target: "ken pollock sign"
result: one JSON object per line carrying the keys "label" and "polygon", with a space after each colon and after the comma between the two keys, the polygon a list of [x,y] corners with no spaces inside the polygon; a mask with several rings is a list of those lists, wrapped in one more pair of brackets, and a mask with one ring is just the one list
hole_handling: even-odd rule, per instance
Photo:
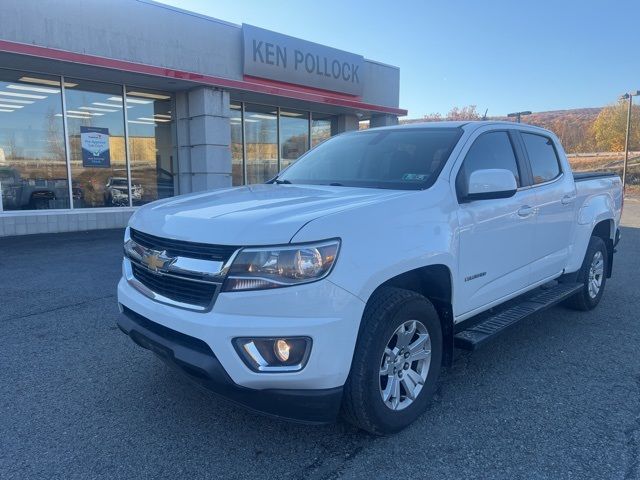
{"label": "ken pollock sign", "polygon": [[244,67],[244,74],[247,75],[355,95],[361,95],[363,90],[364,66],[364,58],[358,55],[281,34],[249,25],[243,23]]}

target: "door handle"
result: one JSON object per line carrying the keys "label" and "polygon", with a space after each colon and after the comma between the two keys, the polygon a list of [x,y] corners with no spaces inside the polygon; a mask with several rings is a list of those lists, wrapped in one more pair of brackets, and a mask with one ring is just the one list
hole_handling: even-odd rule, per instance
{"label": "door handle", "polygon": [[561,201],[562,205],[569,205],[573,203],[576,197],[575,195],[566,195],[562,197]]}
{"label": "door handle", "polygon": [[535,209],[531,206],[525,205],[518,209],[517,213],[519,217],[526,218],[530,216],[535,213]]}

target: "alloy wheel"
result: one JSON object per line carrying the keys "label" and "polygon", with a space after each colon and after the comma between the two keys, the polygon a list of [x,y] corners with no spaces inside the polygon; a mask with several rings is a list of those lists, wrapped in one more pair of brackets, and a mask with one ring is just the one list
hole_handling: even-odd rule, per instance
{"label": "alloy wheel", "polygon": [[598,250],[594,255],[589,269],[588,280],[588,291],[589,295],[592,299],[596,298],[601,288],[604,271],[604,258],[602,252]]}
{"label": "alloy wheel", "polygon": [[387,343],[381,359],[379,377],[379,386],[380,394],[385,405],[392,410],[402,410],[412,404],[421,392],[428,374],[431,358],[431,340],[427,329],[423,323],[417,320],[410,320],[403,323],[396,329]]}

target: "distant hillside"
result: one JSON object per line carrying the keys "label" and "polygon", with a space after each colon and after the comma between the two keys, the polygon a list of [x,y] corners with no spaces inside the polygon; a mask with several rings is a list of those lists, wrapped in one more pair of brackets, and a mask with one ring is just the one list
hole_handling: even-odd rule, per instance
{"label": "distant hillside", "polygon": [[[560,139],[567,153],[586,152],[591,152],[595,150],[595,141],[592,131],[592,126],[602,108],[596,107],[542,112],[538,112],[522,117],[522,122],[542,127],[553,131]],[[411,119],[401,120],[400,124],[453,119],[448,117],[430,116],[419,119]],[[509,117],[489,116],[486,120],[513,121]],[[459,121],[464,118],[454,118]]]}
{"label": "distant hillside", "polygon": [[[595,119],[602,109],[601,107],[595,107],[591,108],[585,108],[573,109],[557,110],[541,112],[535,112],[530,115],[522,117],[523,123],[527,119],[526,123],[539,122],[548,122],[566,118],[573,118],[583,120],[595,120]],[[488,117],[491,119],[512,120],[505,116],[503,117]]]}

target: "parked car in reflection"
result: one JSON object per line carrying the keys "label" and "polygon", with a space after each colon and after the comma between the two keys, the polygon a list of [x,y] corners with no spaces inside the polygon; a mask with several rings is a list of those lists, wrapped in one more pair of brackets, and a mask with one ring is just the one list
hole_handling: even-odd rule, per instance
{"label": "parked car in reflection", "polygon": [[133,196],[133,205],[138,206],[153,201],[174,196],[174,175],[170,172],[162,168],[150,168],[138,169],[132,172],[132,184],[142,186],[141,197]]}
{"label": "parked car in reflection", "polygon": [[[106,187],[105,194],[105,205],[120,206],[125,206],[129,204],[129,192],[128,181],[126,177],[109,177]],[[131,197],[133,202],[138,202],[142,199],[143,189],[140,184],[132,184],[132,190]]]}
{"label": "parked car in reflection", "polygon": [[[3,210],[32,209],[68,208],[68,180],[64,178],[53,179],[35,178],[25,179],[16,168],[0,168],[0,186],[2,198]],[[82,190],[74,184],[73,189],[75,199],[80,200],[83,196]]]}

